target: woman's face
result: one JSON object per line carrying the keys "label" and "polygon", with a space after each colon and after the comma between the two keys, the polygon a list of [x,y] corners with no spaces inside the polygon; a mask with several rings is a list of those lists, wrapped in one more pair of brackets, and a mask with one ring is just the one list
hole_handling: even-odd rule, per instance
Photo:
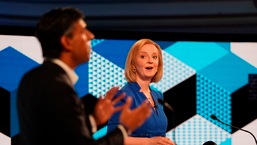
{"label": "woman's face", "polygon": [[158,69],[159,59],[158,60],[159,54],[158,50],[155,45],[151,44],[145,44],[139,51],[136,55],[134,63],[134,67],[135,65],[137,79],[149,81],[151,81],[151,80],[156,73]]}

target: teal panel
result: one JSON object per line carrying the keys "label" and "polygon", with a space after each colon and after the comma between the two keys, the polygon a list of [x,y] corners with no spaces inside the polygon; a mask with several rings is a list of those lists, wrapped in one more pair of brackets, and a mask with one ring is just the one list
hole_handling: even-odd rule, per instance
{"label": "teal panel", "polygon": [[227,138],[227,140],[225,140],[225,141],[220,143],[220,145],[232,145],[232,139],[231,138]]}
{"label": "teal panel", "polygon": [[216,44],[220,46],[229,52],[230,52],[230,49],[231,43],[225,42],[216,42]]}
{"label": "teal panel", "polygon": [[240,58],[231,53],[230,53],[215,62],[206,67],[200,71],[199,72],[209,79],[230,92],[233,92],[248,83],[248,74],[251,73],[257,73],[257,69],[251,65]]}
{"label": "teal panel", "polygon": [[197,71],[201,70],[201,69],[215,61],[228,53],[228,51],[222,47],[225,47],[225,44],[221,43],[218,45],[217,43],[213,42],[187,42],[180,41],[166,48],[165,51],[169,53],[188,65],[195,69]]}
{"label": "teal panel", "polygon": [[107,126],[106,126],[102,128],[93,134],[93,138],[97,140],[98,139],[106,135],[107,131]]}
{"label": "teal panel", "polygon": [[197,113],[215,124],[226,131],[231,133],[231,128],[232,127],[221,124],[215,120],[214,120],[209,117],[213,114],[215,114],[219,118],[224,121],[230,124],[231,122],[231,97],[229,94],[229,92],[219,86],[219,85],[205,77],[200,74],[197,74],[197,93],[196,91],[197,96],[196,103]]}

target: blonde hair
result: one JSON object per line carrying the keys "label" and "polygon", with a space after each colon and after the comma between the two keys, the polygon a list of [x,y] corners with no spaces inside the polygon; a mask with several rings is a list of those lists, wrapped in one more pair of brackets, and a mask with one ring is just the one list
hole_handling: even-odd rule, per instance
{"label": "blonde hair", "polygon": [[156,43],[153,41],[149,39],[141,39],[139,40],[133,44],[128,53],[125,66],[125,78],[126,78],[128,82],[135,82],[136,80],[136,73],[134,73],[133,68],[133,61],[138,53],[139,53],[140,49],[146,44],[152,44],[158,49],[158,53],[159,57],[158,58],[159,62],[157,71],[153,78],[152,78],[151,82],[156,82],[160,81],[163,75],[163,66],[162,51],[161,47]]}

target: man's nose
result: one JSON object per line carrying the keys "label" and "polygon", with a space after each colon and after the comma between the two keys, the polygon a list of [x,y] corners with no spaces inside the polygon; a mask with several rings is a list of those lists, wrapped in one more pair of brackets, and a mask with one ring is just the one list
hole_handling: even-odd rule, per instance
{"label": "man's nose", "polygon": [[91,30],[86,29],[86,35],[87,35],[89,40],[91,40],[95,38],[94,34],[90,31]]}

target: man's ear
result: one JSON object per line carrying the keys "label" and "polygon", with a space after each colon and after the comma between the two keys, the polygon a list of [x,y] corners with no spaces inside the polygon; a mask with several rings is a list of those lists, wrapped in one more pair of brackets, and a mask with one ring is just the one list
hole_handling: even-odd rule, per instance
{"label": "man's ear", "polygon": [[63,35],[60,39],[62,46],[63,44],[63,49],[67,51],[71,50],[71,38],[70,38],[65,35]]}

